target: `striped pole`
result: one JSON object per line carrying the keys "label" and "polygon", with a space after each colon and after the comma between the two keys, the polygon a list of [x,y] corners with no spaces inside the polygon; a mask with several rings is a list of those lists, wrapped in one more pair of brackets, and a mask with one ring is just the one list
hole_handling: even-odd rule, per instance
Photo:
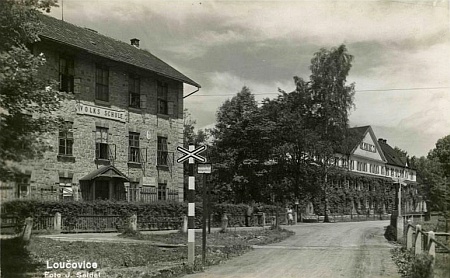
{"label": "striped pole", "polygon": [[[187,197],[188,201],[188,264],[193,266],[195,257],[195,187],[194,164],[194,158],[190,157],[189,160],[189,172],[188,189],[188,193]],[[189,151],[195,151],[195,145],[189,145]]]}

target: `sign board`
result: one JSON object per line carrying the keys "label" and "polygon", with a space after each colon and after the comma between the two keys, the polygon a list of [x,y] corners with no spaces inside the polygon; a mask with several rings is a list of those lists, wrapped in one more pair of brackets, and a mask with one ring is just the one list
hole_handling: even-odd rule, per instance
{"label": "sign board", "polygon": [[77,103],[76,107],[77,109],[77,114],[87,115],[97,117],[124,122],[126,122],[126,113],[125,111],[121,111],[113,110],[108,108],[85,104],[81,103]]}
{"label": "sign board", "polygon": [[145,177],[141,177],[140,184],[140,185],[145,186],[156,186],[156,178],[154,177],[143,176]]}
{"label": "sign board", "polygon": [[197,164],[197,173],[200,174],[210,174],[212,169],[212,164],[208,163],[206,164]]}

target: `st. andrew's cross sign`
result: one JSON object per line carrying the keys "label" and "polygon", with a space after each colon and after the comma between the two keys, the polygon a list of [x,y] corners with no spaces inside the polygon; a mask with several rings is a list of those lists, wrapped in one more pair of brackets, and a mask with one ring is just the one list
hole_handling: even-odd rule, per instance
{"label": "st. andrew's cross sign", "polygon": [[196,154],[203,152],[205,149],[206,151],[206,146],[203,145],[196,149],[193,149],[191,144],[189,150],[186,149],[180,146],[177,147],[177,150],[185,154],[185,155],[177,159],[177,163],[181,163],[190,158],[192,158],[199,161],[199,162],[204,163],[206,162],[206,158]]}

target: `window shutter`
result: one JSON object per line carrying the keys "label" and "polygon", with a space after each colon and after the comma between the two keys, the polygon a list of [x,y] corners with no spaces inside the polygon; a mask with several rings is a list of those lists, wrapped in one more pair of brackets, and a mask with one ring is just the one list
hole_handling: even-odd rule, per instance
{"label": "window shutter", "polygon": [[146,104],[147,100],[147,98],[146,94],[140,94],[140,107],[141,109],[145,109],[147,108]]}
{"label": "window shutter", "polygon": [[169,115],[173,116],[175,112],[175,103],[173,101],[169,101],[168,104],[168,115]]}

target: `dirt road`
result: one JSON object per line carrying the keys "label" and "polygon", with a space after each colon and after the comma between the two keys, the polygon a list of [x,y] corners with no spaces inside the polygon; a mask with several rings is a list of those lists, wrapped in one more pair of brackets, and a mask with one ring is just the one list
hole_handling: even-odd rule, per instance
{"label": "dirt road", "polygon": [[206,272],[185,276],[186,278],[251,277],[278,278],[299,277],[342,277],[347,278],[358,277],[399,277],[396,267],[391,259],[390,250],[391,246],[383,236],[385,226],[389,225],[389,221],[368,221],[370,222],[300,224],[288,228],[296,232],[294,236],[280,243],[264,246],[255,247],[256,249],[239,257],[234,258],[220,265],[211,267]]}

